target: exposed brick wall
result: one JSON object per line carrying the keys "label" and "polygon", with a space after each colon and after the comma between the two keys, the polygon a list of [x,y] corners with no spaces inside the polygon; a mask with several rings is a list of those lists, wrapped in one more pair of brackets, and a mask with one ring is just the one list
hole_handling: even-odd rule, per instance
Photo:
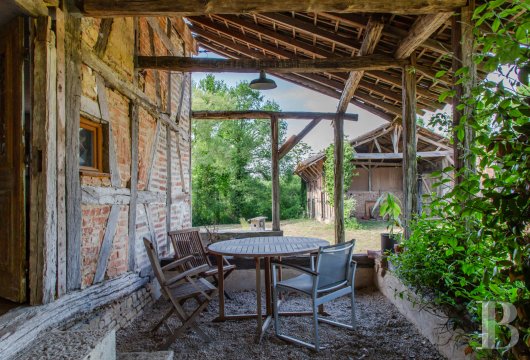
{"label": "exposed brick wall", "polygon": [[[167,159],[166,125],[159,124],[159,137],[156,141],[157,120],[140,106],[139,114],[138,171],[138,191],[148,191],[158,194],[159,200],[148,204],[137,204],[135,253],[129,254],[129,238],[128,229],[129,204],[121,204],[118,223],[106,269],[105,278],[112,278],[128,271],[128,260],[131,255],[135,257],[136,271],[141,271],[149,265],[141,238],[147,237],[156,243],[162,256],[171,251],[167,247],[166,224],[167,212],[165,199],[168,184],[167,165],[171,166],[172,201],[171,212],[171,229],[177,229],[191,226],[190,173],[190,112],[191,79],[189,74],[176,73],[171,75],[171,89],[169,89],[169,74],[161,71],[157,76],[155,71],[146,70],[139,73],[138,84],[153,104],[159,104],[161,111],[170,114],[170,118],[179,128],[179,133],[171,131],[171,165]],[[108,151],[115,151],[121,180],[119,188],[129,189],[131,176],[131,137],[130,100],[118,91],[107,87],[106,92],[110,118],[109,122],[116,146]],[[96,205],[82,204],[82,288],[92,285],[102,242],[110,212],[111,205]],[[101,58],[124,79],[133,82],[134,70],[134,23],[132,18],[114,18],[107,48]],[[82,94],[86,103],[98,106],[98,98],[95,71],[83,64],[82,73]],[[92,48],[97,41],[100,19],[82,18],[83,41]],[[139,54],[152,55],[147,20],[139,18]],[[80,177],[82,186],[111,187],[110,176],[84,176]],[[182,40],[176,31],[172,29],[171,38],[180,56],[187,55]],[[154,31],[155,55],[168,55],[167,50]],[[158,100],[155,80],[158,75],[160,86],[160,100]],[[159,18],[161,29],[166,29],[166,18]],[[179,117],[178,111],[182,91],[184,95]],[[185,176],[181,180],[180,163]],[[178,155],[178,145],[182,159]]]}

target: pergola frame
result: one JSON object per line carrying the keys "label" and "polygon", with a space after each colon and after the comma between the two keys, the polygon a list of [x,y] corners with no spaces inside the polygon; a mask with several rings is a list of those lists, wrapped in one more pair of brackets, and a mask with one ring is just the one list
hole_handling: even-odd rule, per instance
{"label": "pergola frame", "polygon": [[[402,121],[403,153],[404,213],[405,237],[409,237],[411,217],[417,212],[416,185],[417,171],[416,116],[423,113],[423,109],[433,111],[446,105],[438,100],[439,94],[452,87],[459,95],[468,93],[476,76],[476,69],[471,60],[473,35],[469,28],[474,2],[456,1],[419,2],[415,1],[384,3],[377,1],[353,0],[339,4],[335,1],[322,1],[317,7],[305,1],[289,2],[272,0],[265,3],[236,1],[226,5],[210,0],[204,8],[189,9],[182,1],[159,0],[132,4],[130,0],[115,1],[111,4],[100,0],[84,0],[84,13],[91,16],[116,15],[176,15],[189,16],[191,30],[202,47],[224,56],[228,60],[142,56],[137,59],[136,67],[172,71],[247,72],[265,70],[283,79],[338,99],[337,113],[334,120],[335,168],[335,242],[345,242],[343,203],[343,123],[347,107],[352,103],[389,121]],[[273,145],[273,163],[278,161],[321,121],[323,117],[315,117],[299,134],[290,138],[281,147]],[[468,131],[463,142],[455,137],[454,151],[456,168],[472,165],[461,160],[474,135]],[[388,23],[388,19],[403,13],[403,6],[407,7],[409,14],[419,14],[407,30]],[[470,83],[453,85],[453,74],[461,65],[471,68]],[[348,40],[337,31],[342,24],[359,30],[357,40]],[[459,56],[453,62],[451,71],[440,77],[435,76],[441,64],[442,69],[449,63],[443,58],[452,53]],[[452,25],[451,38],[446,43],[432,39],[443,31]],[[319,25],[317,16],[329,22],[335,22],[335,32]],[[454,106],[454,121],[457,125],[461,116],[470,114],[468,108],[458,112]],[[273,201],[273,221],[275,229],[279,229],[279,212]],[[273,138],[278,115],[269,115]],[[351,12],[380,13],[367,19]],[[432,63],[425,63],[424,56],[428,53],[435,57]],[[394,48],[389,48],[390,39],[397,39]],[[458,103],[460,96],[444,101]],[[292,16],[288,16],[277,11],[291,11]],[[292,30],[292,36],[286,36],[285,29]],[[313,38],[313,46],[303,39]],[[393,95],[397,90],[401,91],[401,98]],[[314,23],[306,21],[313,15]],[[331,43],[331,51],[325,48]],[[348,75],[337,73],[339,69]]]}
{"label": "pergola frame", "polygon": [[[264,111],[254,111],[192,111],[192,118],[196,120],[231,120],[254,119],[269,119],[271,126],[271,155],[272,201],[272,225],[273,231],[280,231],[280,192],[279,169],[279,160],[284,156],[297,144],[322,120],[332,120],[337,121],[335,113],[307,112],[286,112]],[[311,119],[310,123],[296,135],[294,135],[288,139],[279,148],[279,119],[289,120],[290,119]],[[358,114],[344,114],[341,117],[341,123],[345,120],[354,121],[358,121]],[[335,202],[336,212],[344,211],[336,208],[341,205]],[[339,170],[342,174],[342,164]]]}

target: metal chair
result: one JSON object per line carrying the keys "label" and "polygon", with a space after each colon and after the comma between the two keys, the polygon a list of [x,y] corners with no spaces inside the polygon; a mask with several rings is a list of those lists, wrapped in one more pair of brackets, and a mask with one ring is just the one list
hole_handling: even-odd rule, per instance
{"label": "metal chair", "polygon": [[[305,346],[318,352],[320,348],[318,321],[352,330],[355,328],[354,278],[357,264],[352,258],[355,240],[342,244],[320,247],[316,260],[316,267],[312,269],[279,261],[272,261],[273,285],[273,306],[275,333],[281,339]],[[282,334],[280,330],[279,307],[278,297],[279,292],[295,291],[310,296],[312,301],[314,345],[288,335]],[[319,317],[318,312],[319,306],[344,295],[351,295],[351,324],[346,324]],[[277,274],[278,267],[286,267],[302,272],[302,274],[287,280],[278,281]]]}
{"label": "metal chair", "polygon": [[[162,267],[156,254],[154,246],[148,239],[144,238],[143,240],[146,250],[149,259],[155,275],[160,285],[162,293],[165,297],[169,299],[172,305],[170,309],[162,319],[156,324],[152,330],[154,332],[164,324],[171,334],[164,343],[161,348],[168,348],[175,339],[187,329],[191,329],[206,341],[210,341],[210,338],[198,326],[196,322],[197,317],[204,311],[213,297],[217,295],[218,290],[211,283],[198,276],[207,269],[206,265],[193,268],[189,268],[185,271],[174,273],[167,277],[168,272],[173,272],[192,260],[194,256],[189,256],[182,258]],[[181,326],[174,331],[167,325],[166,320],[175,313],[181,322]],[[193,298],[197,301],[198,305],[190,315],[183,308],[184,301]]]}

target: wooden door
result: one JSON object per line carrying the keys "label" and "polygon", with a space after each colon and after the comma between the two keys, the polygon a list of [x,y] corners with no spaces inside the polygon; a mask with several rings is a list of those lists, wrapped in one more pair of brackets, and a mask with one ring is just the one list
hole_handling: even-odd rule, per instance
{"label": "wooden door", "polygon": [[15,302],[26,302],[26,248],[25,225],[24,190],[24,168],[22,118],[23,28],[23,19],[16,19],[15,21],[0,29],[0,296]]}

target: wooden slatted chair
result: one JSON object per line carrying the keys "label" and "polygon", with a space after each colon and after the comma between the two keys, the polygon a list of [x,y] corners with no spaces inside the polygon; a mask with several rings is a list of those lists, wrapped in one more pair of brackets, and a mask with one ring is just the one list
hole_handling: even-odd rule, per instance
{"label": "wooden slatted chair", "polygon": [[[192,267],[207,266],[207,268],[201,275],[205,277],[212,277],[216,286],[218,282],[218,269],[217,265],[213,265],[207,251],[202,242],[200,236],[199,228],[191,228],[187,229],[172,231],[168,233],[175,252],[175,258],[180,259],[192,255],[194,259],[185,265],[186,269]],[[235,270],[236,266],[231,264],[223,257],[223,273],[222,275],[225,279]],[[229,299],[231,298],[225,292],[225,296]]]}
{"label": "wooden slatted chair", "polygon": [[[207,268],[206,265],[195,267],[188,267],[187,270],[180,272],[174,271],[194,260],[192,256],[183,257],[164,266],[161,266],[154,247],[150,240],[143,238],[144,244],[152,267],[155,275],[160,285],[163,296],[170,300],[172,307],[160,321],[153,327],[152,331],[156,332],[163,324],[171,334],[160,348],[167,349],[175,340],[175,339],[187,329],[191,329],[206,341],[210,341],[209,336],[199,328],[196,322],[196,318],[205,310],[211,299],[217,295],[217,288],[200,276]],[[198,303],[197,307],[190,315],[185,311],[182,306],[186,300],[193,297]],[[174,314],[175,313],[181,322],[181,326],[174,331],[167,325],[166,320]],[[171,270],[172,274],[168,274]]]}

